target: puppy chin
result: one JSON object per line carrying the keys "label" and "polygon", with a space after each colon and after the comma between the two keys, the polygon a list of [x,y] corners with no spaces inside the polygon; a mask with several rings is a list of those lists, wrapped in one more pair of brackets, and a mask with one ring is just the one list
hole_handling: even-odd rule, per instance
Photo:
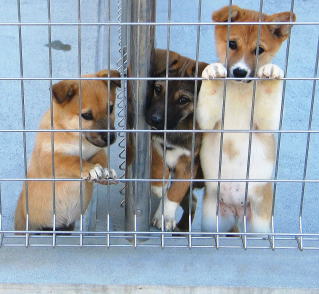
{"label": "puppy chin", "polygon": [[108,146],[109,144],[101,139],[95,138],[85,137],[88,142],[93,145],[100,148],[104,148]]}

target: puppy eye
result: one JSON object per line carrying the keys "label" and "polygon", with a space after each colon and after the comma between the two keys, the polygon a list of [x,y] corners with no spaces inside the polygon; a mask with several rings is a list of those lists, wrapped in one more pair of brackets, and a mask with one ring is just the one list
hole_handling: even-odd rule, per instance
{"label": "puppy eye", "polygon": [[114,105],[109,105],[109,113],[111,114],[112,113],[114,109]]}
{"label": "puppy eye", "polygon": [[159,85],[155,85],[154,88],[155,94],[158,95],[161,93],[162,87]]}
{"label": "puppy eye", "polygon": [[257,47],[254,52],[256,54],[254,55],[259,55],[263,53],[265,51],[264,48],[260,47],[259,46],[257,50]]}
{"label": "puppy eye", "polygon": [[91,111],[87,111],[89,112],[83,113],[81,114],[82,118],[86,120],[93,120],[93,115]]}
{"label": "puppy eye", "polygon": [[187,96],[182,96],[178,99],[178,103],[181,105],[184,105],[190,102],[191,102],[191,98],[190,100]]}
{"label": "puppy eye", "polygon": [[233,50],[236,50],[237,48],[237,42],[235,41],[229,41],[229,48]]}

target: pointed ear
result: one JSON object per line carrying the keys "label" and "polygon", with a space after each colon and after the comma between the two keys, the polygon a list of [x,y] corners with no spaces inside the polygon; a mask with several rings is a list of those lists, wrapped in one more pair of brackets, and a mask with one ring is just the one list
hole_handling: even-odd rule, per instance
{"label": "pointed ear", "polygon": [[[98,72],[97,71],[96,76],[101,78],[114,77],[120,77],[120,73],[116,70],[102,70]],[[119,80],[111,80],[110,83],[111,87],[121,87],[121,81]],[[102,82],[106,82],[104,83],[108,84],[108,81],[106,80]]]}
{"label": "pointed ear", "polygon": [[[279,25],[281,24],[276,24],[272,25],[268,25],[269,28],[273,35],[284,40],[288,37],[291,25],[287,24]],[[296,16],[294,13],[288,12],[284,12],[280,13],[274,14],[268,17],[268,21],[277,22],[291,22],[289,21],[295,22],[296,20]]]}
{"label": "pointed ear", "polygon": [[212,20],[215,22],[227,22],[229,18],[229,13],[230,15],[231,22],[235,22],[239,17],[241,12],[241,8],[235,5],[231,5],[233,6],[226,6],[214,12],[212,16]]}
{"label": "pointed ear", "polygon": [[60,104],[67,103],[77,94],[78,90],[78,83],[75,81],[69,80],[65,80],[53,85],[52,87],[52,91],[53,97],[59,105]]}
{"label": "pointed ear", "polygon": [[[158,76],[162,76],[166,74],[167,51],[163,49],[155,49],[154,59],[153,70],[153,74],[155,77]],[[177,53],[173,51],[169,51],[169,59],[168,63],[169,69],[169,73],[172,73],[177,72],[180,66],[180,63],[179,63],[181,56]]]}

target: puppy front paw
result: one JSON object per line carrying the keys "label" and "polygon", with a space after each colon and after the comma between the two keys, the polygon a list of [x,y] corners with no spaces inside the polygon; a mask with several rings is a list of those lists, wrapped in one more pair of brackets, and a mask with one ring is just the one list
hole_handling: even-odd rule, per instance
{"label": "puppy front paw", "polygon": [[284,73],[282,69],[278,66],[274,64],[267,64],[263,66],[258,70],[257,78],[277,79],[281,79],[284,77]]}
{"label": "puppy front paw", "polygon": [[[165,231],[172,231],[174,230],[176,226],[176,222],[175,217],[171,218],[173,217],[165,216],[165,213],[164,216],[164,225]],[[160,211],[156,211],[156,212],[153,218],[152,223],[153,226],[156,227],[161,230],[162,228],[162,215]]]}
{"label": "puppy front paw", "polygon": [[212,63],[205,68],[202,74],[202,76],[203,78],[208,80],[216,78],[225,78],[227,75],[227,70],[223,64],[221,63]]}
{"label": "puppy front paw", "polygon": [[84,179],[88,181],[89,182],[93,182],[105,185],[109,184],[113,184],[117,183],[117,177],[116,173],[114,169],[110,169],[104,168],[100,165],[98,164],[96,164],[93,169],[90,170],[87,175],[82,177]]}
{"label": "puppy front paw", "polygon": [[[166,197],[164,199],[164,210],[163,214],[164,218],[164,225],[165,231],[172,231],[175,229],[176,225],[176,210],[178,206],[178,203],[171,201]],[[162,201],[161,201],[155,213],[151,224],[161,230],[162,228]]]}

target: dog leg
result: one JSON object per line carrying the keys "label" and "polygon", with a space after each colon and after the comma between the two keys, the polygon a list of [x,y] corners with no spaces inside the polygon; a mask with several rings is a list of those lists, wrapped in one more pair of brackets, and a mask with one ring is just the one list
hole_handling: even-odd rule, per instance
{"label": "dog leg", "polygon": [[208,80],[203,80],[202,83],[198,98],[197,113],[197,117],[198,123],[201,129],[213,129],[215,125],[221,118],[222,102],[223,95],[224,85],[223,81],[219,80],[209,80],[215,78],[223,78],[227,76],[227,71],[223,64],[219,63],[214,63],[207,66],[202,73],[202,77]]}
{"label": "dog leg", "polygon": [[[169,169],[166,165],[165,171],[164,168],[163,158],[160,155],[155,148],[152,148],[152,161],[151,178],[153,179],[157,179],[162,180],[164,177],[164,179],[168,179],[170,174]],[[166,195],[169,184],[168,182],[158,181],[151,183],[151,187],[152,191],[156,196],[160,198],[164,195]]]}
{"label": "dog leg", "polygon": [[[217,232],[217,191],[210,192],[206,191],[206,195],[205,195],[203,200],[202,223],[202,231],[207,232]],[[236,223],[236,219],[234,214],[232,210],[225,206],[220,205],[219,209],[218,224],[218,232],[227,232],[231,231],[234,227]]]}
{"label": "dog leg", "polygon": [[[185,196],[181,202],[180,204],[181,208],[182,206],[183,212],[182,216],[176,227],[175,231],[178,231],[185,232],[189,231],[189,205],[190,189],[188,189]],[[195,195],[193,193],[192,196],[192,205],[190,213],[191,213],[191,223],[192,223],[194,218],[197,205],[197,199]]]}
{"label": "dog leg", "polygon": [[[99,163],[92,163],[95,162],[99,162],[98,158],[104,166],[105,162],[101,159],[103,157],[100,152],[95,159],[95,156],[90,159],[91,161],[82,160],[82,172],[81,169],[80,158],[76,156],[68,156],[61,154],[55,154],[55,166],[62,166],[66,165],[70,168],[66,169],[55,168],[55,175],[58,179],[60,177],[67,178],[78,178],[80,177],[90,182],[97,182],[101,184],[117,183],[116,178],[116,172],[112,169],[109,170],[105,168]],[[48,158],[48,162],[51,163],[51,158]],[[47,167],[51,168],[50,163]],[[47,174],[50,174],[50,168]]]}
{"label": "dog leg", "polygon": [[272,183],[266,183],[265,185],[256,188],[254,197],[250,197],[251,209],[250,231],[258,233],[267,233],[271,231],[271,226],[272,204],[273,194]]}
{"label": "dog leg", "polygon": [[17,205],[15,215],[15,230],[25,230],[26,226],[26,222],[25,211],[23,207],[23,200],[25,196],[24,194],[25,192],[25,187],[23,187],[23,190],[20,195]]}
{"label": "dog leg", "polygon": [[284,78],[284,73],[277,65],[271,64],[267,64],[258,69],[257,77],[262,78],[268,80],[261,80],[257,82],[256,103],[254,117],[254,122],[259,130],[274,130],[278,129],[280,119],[280,115],[282,92],[283,81],[278,79]]}
{"label": "dog leg", "polygon": [[[182,201],[186,194],[189,188],[190,183],[187,181],[183,182],[182,180],[177,182],[173,182],[170,187],[167,193],[167,197],[164,198],[164,211],[165,229],[168,231],[174,230],[176,226],[176,211],[178,207],[180,202]],[[175,168],[175,174],[174,179],[191,179],[191,174],[190,167],[191,161],[190,157],[186,156],[181,156]],[[157,210],[155,214],[153,219],[153,223],[160,229],[162,224],[161,220],[162,210],[162,206],[160,205]]]}

